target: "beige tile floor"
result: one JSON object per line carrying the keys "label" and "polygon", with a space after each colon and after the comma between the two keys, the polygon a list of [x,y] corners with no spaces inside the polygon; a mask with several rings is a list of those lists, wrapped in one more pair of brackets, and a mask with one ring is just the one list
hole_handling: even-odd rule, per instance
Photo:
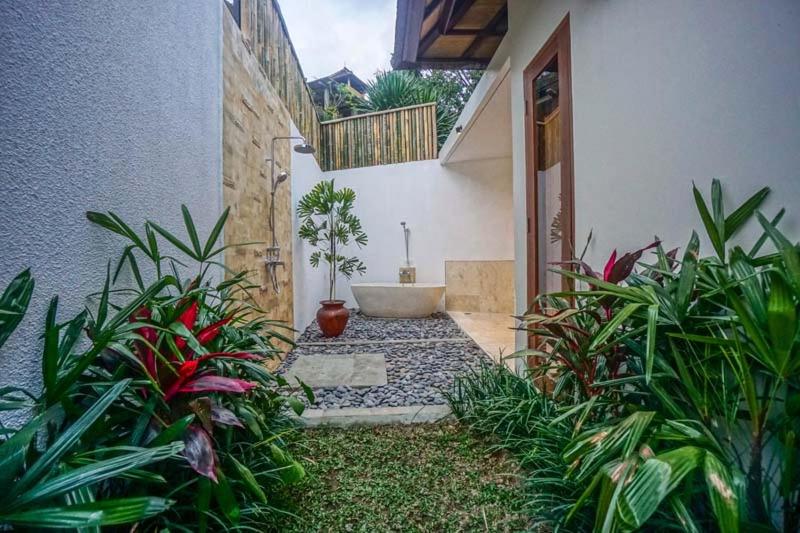
{"label": "beige tile floor", "polygon": [[[448,311],[448,313],[461,328],[468,335],[488,354],[499,364],[502,357],[506,357],[514,353],[515,339],[515,332],[513,328],[516,322],[514,318],[506,314],[494,313],[466,312]],[[504,359],[505,363],[510,369],[514,369],[515,359]]]}

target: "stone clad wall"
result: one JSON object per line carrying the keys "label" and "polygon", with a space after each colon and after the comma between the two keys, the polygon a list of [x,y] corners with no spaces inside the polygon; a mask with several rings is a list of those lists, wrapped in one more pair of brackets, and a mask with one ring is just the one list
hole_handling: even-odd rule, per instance
{"label": "stone clad wall", "polygon": [[[251,271],[250,281],[268,289],[251,291],[251,295],[258,306],[264,310],[269,318],[293,324],[292,233],[291,178],[279,186],[276,198],[276,232],[282,259],[287,266],[277,272],[282,290],[277,296],[270,286],[264,263],[264,252],[271,240],[268,221],[270,202],[270,170],[264,159],[269,157],[272,137],[289,135],[291,121],[288,110],[264,74],[257,59],[228,11],[224,9],[223,37],[223,201],[231,210],[224,237],[226,244],[256,242],[261,244],[233,248],[226,251],[225,266],[234,271]],[[276,146],[276,175],[279,167],[291,172],[291,143],[280,140]]]}
{"label": "stone clad wall", "polygon": [[478,261],[462,261],[450,260],[445,262],[446,310],[451,311],[497,313],[509,315],[514,313],[514,260]]}

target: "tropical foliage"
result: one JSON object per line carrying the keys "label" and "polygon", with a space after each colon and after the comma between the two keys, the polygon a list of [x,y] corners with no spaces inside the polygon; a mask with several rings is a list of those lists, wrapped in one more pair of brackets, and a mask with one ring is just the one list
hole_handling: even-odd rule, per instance
{"label": "tropical foliage", "polygon": [[[228,215],[226,210],[202,242],[190,213],[183,207],[187,243],[154,222],[147,222],[140,235],[115,214],[87,213],[88,220],[124,237],[127,245],[113,271],[109,266],[105,287],[93,297],[94,305],[66,323],[57,324],[57,299],[53,300],[45,323],[42,397],[19,390],[3,389],[3,407],[33,408],[36,414],[29,424],[2,442],[3,476],[15,483],[0,505],[0,522],[40,527],[80,527],[138,522],[146,518],[174,530],[199,531],[268,524],[275,511],[267,494],[281,485],[298,481],[305,472],[284,448],[284,438],[294,429],[285,409],[302,412],[302,403],[290,394],[280,394],[287,383],[267,370],[264,361],[280,352],[274,341],[291,342],[279,330],[286,327],[266,319],[247,297],[251,288],[245,273],[231,273],[221,282],[212,278],[224,268],[215,259],[226,247],[216,245]],[[0,340],[19,321],[21,309],[30,297],[29,275],[23,272],[4,295]],[[42,451],[32,444],[41,427],[49,432]],[[34,502],[38,509],[51,505],[52,515],[28,513]],[[71,486],[56,476],[72,474],[79,481]]]}
{"label": "tropical foliage", "polygon": [[362,275],[367,269],[361,260],[354,256],[346,257],[341,249],[353,242],[360,248],[367,244],[368,238],[362,228],[360,220],[352,211],[357,194],[350,188],[335,189],[334,180],[322,180],[316,184],[312,190],[301,198],[298,205],[298,215],[300,219],[299,237],[318,249],[310,255],[310,264],[316,268],[323,261],[329,265],[329,300],[336,300],[336,279],[338,273],[349,279],[357,272]]}
{"label": "tropical foliage", "polygon": [[[113,403],[125,401],[132,393],[132,380],[124,379],[113,382],[97,380],[93,385],[95,400],[78,401],[81,388],[77,383],[75,368],[87,359],[93,359],[109,345],[109,329],[105,329],[101,340],[82,351],[76,349],[84,314],[63,325],[54,325],[58,302],[54,298],[47,317],[42,368],[46,390],[40,397],[20,387],[3,387],[0,391],[0,409],[6,418],[16,414],[18,419],[33,411],[33,417],[20,428],[3,426],[0,447],[0,483],[5,489],[0,497],[0,525],[35,529],[82,527],[93,528],[137,522],[165,511],[171,504],[170,500],[144,492],[116,497],[108,492],[114,484],[138,480],[144,485],[163,483],[164,479],[147,468],[159,462],[176,459],[183,448],[181,441],[154,443],[150,446],[118,445],[102,437],[120,429],[111,412]],[[24,317],[32,296],[34,281],[27,269],[14,279],[0,298],[0,348],[4,344]],[[109,326],[123,323],[130,311],[129,307],[121,310],[109,319]]]}
{"label": "tropical foliage", "polygon": [[360,112],[372,112],[436,102],[438,142],[440,148],[451,132],[460,113],[480,77],[480,71],[456,71],[449,73],[434,71],[427,71],[420,73],[412,71],[398,70],[377,73],[375,79],[368,83],[365,99],[354,99],[351,105]]}
{"label": "tropical foliage", "polygon": [[[796,531],[800,523],[800,468],[796,459],[798,451],[800,366],[800,250],[777,227],[784,210],[770,220],[758,211],[769,191],[763,188],[728,214],[724,207],[721,184],[714,180],[709,203],[695,187],[694,198],[714,255],[700,256],[700,237],[694,232],[684,250],[664,251],[659,241],[618,258],[614,252],[600,275],[579,258],[560,272],[579,288],[539,298],[521,320],[535,340],[535,348],[519,354],[532,359],[529,383],[558,406],[558,422],[571,421],[570,440],[561,453],[562,481],[586,487],[554,525],[570,529],[588,512],[593,514],[595,531],[675,528],[684,531],[735,531],[753,526],[769,530]],[[762,235],[747,249],[736,238],[749,221],[757,223]],[[488,394],[492,402],[507,401],[507,393]],[[645,251],[653,250],[653,260],[641,260]]]}

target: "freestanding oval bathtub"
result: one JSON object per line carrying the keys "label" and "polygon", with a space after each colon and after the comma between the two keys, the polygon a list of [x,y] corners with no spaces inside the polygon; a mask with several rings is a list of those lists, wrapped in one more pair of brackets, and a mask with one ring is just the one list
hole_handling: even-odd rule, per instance
{"label": "freestanding oval bathtub", "polygon": [[351,289],[361,311],[364,315],[375,317],[390,318],[419,318],[429,316],[435,312],[441,300],[446,286],[442,284],[424,283],[403,284],[397,283],[356,283],[351,285]]}

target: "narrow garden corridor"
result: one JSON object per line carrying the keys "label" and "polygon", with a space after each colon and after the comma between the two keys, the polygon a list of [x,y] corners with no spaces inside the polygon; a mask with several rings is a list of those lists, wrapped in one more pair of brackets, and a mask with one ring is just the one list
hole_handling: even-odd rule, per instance
{"label": "narrow garden corridor", "polygon": [[377,319],[355,313],[341,338],[324,338],[315,322],[302,334],[294,351],[290,353],[279,372],[290,381],[298,378],[313,389],[316,400],[303,415],[307,425],[338,426],[305,429],[293,444],[292,455],[305,459],[307,478],[286,492],[287,502],[300,502],[289,508],[279,531],[292,532],[360,532],[391,531],[406,532],[519,531],[525,529],[526,520],[519,508],[517,463],[505,452],[487,453],[488,443],[451,420],[444,392],[451,390],[455,377],[492,360],[446,313],[420,319]]}

